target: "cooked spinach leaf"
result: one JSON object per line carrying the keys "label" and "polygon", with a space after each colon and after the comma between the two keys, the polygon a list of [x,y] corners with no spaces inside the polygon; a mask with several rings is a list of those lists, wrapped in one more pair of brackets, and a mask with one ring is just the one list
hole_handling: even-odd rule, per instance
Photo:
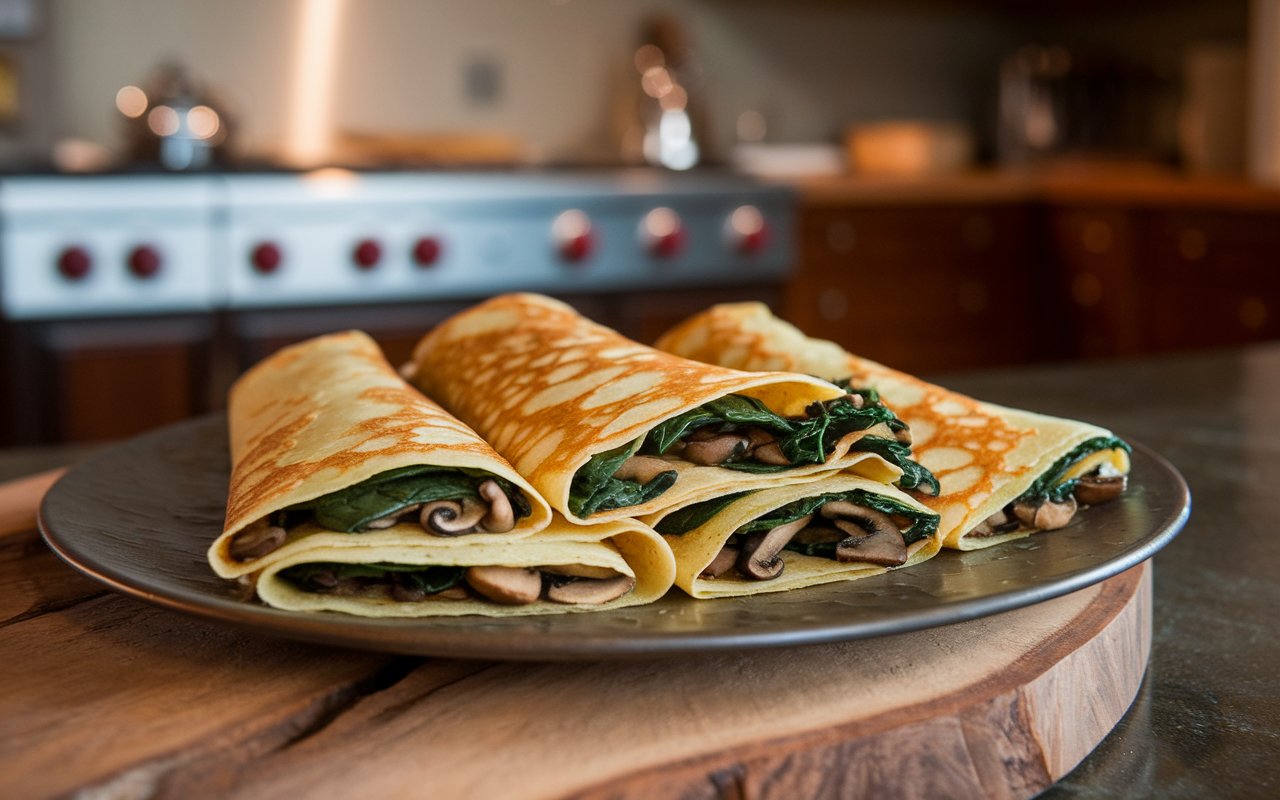
{"label": "cooked spinach leaf", "polygon": [[[742,535],[769,530],[816,512],[830,501],[845,500],[893,516],[905,518],[911,523],[903,532],[904,540],[909,544],[934,534],[937,530],[940,518],[937,514],[908,506],[890,498],[858,489],[842,492],[826,493],[800,499],[782,506],[739,527],[734,533]],[[659,523],[656,530],[665,535],[682,535],[703,524],[732,503],[750,493],[739,493],[694,504],[668,516]]]}
{"label": "cooked spinach leaf", "polygon": [[1057,503],[1064,502],[1074,491],[1078,478],[1062,481],[1062,477],[1077,462],[1089,455],[1100,450],[1121,449],[1131,453],[1131,448],[1125,441],[1113,436],[1104,436],[1090,439],[1078,445],[1057,460],[1050,468],[1040,475],[1014,503],[1025,503],[1037,506],[1047,500]]}
{"label": "cooked spinach leaf", "polygon": [[457,585],[463,581],[466,568],[455,566],[428,566],[385,563],[359,564],[316,562],[296,565],[282,570],[278,575],[299,588],[310,591],[323,590],[326,581],[330,579],[342,580],[359,579],[374,582],[398,582],[405,587],[420,590],[428,594],[434,594]]}
{"label": "cooked spinach leaf", "polygon": [[383,472],[350,487],[289,507],[286,512],[311,511],[317,525],[336,531],[358,532],[369,523],[415,504],[445,499],[455,500],[472,499],[479,501],[478,485],[489,478],[495,480],[510,500],[517,520],[529,515],[532,511],[531,505],[520,489],[505,479],[480,470],[462,469],[444,469],[428,466],[411,466]]}
{"label": "cooked spinach leaf", "polygon": [[905,490],[913,489],[930,496],[936,496],[941,492],[938,480],[927,468],[910,458],[911,453],[910,448],[894,440],[875,436],[866,436],[858,440],[853,449],[857,451],[874,453],[903,470],[903,474],[896,482],[897,486]]}
{"label": "cooked spinach leaf", "polygon": [[674,469],[659,474],[645,484],[613,477],[621,466],[639,448],[644,439],[639,439],[624,446],[595,455],[575,473],[570,486],[569,508],[572,513],[583,519],[597,512],[643,504],[667,491],[676,481],[678,474]]}
{"label": "cooked spinach leaf", "polygon": [[719,497],[684,507],[664,517],[654,528],[663,535],[681,535],[700,526],[737,500],[752,492],[740,492]]}

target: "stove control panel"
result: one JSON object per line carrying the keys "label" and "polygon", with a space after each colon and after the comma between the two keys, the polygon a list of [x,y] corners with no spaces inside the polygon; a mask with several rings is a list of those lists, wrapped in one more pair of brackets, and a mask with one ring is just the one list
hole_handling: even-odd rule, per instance
{"label": "stove control panel", "polygon": [[160,177],[7,178],[0,182],[0,308],[8,319],[126,314],[156,310],[179,312],[212,309],[219,298],[215,265],[214,207],[218,191],[216,178]]}
{"label": "stove control panel", "polygon": [[596,292],[780,282],[792,262],[790,232],[793,201],[790,191],[728,174],[677,175],[643,170],[590,173],[359,173],[325,169],[317,173],[5,178],[0,180],[0,309],[10,319],[186,312],[191,311],[478,299],[505,291]]}

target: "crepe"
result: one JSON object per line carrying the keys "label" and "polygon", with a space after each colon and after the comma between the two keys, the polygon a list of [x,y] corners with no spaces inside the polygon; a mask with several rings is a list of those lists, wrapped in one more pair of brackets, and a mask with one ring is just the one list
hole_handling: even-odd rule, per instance
{"label": "crepe", "polygon": [[[295,611],[330,611],[369,617],[412,617],[478,615],[494,617],[606,610],[648,603],[664,595],[672,585],[675,567],[670,551],[650,528],[630,519],[589,527],[572,525],[557,517],[546,529],[531,536],[477,542],[467,537],[431,541],[413,540],[387,532],[366,534],[357,547],[307,538],[286,557],[275,561],[255,577],[258,596],[271,606]],[[504,594],[496,594],[492,578],[483,587],[489,598],[472,586],[470,567],[541,568],[534,580],[536,599],[520,597],[503,587]],[[429,595],[421,590],[422,583],[434,581],[449,588]],[[408,572],[413,566],[433,568],[429,571]],[[353,566],[356,577],[345,576],[342,571]],[[587,577],[574,578],[563,573],[584,573]],[[396,569],[379,577],[388,565]]]}
{"label": "crepe", "polygon": [[[209,564],[220,577],[233,578],[262,570],[302,549],[366,547],[373,539],[367,528],[393,522],[383,511],[411,512],[375,537],[379,542],[401,541],[406,547],[425,540],[476,543],[526,537],[548,526],[552,512],[533,487],[475,433],[402,380],[368,336],[356,330],[320,337],[283,349],[249,370],[231,389],[228,412],[232,466],[224,530],[208,551]],[[448,497],[478,497],[488,484],[504,489],[500,496],[481,503],[479,499],[458,500],[457,510],[468,511],[451,526],[465,532],[450,536],[434,535],[418,521],[427,507],[436,508],[436,522],[449,517]],[[504,499],[510,507],[510,526],[487,521],[464,528],[459,527],[476,508],[494,514]],[[416,510],[410,500],[441,494]]]}
{"label": "crepe", "polygon": [[656,347],[682,356],[739,369],[758,370],[791,370],[876,387],[887,404],[910,426],[914,456],[937,476],[941,490],[936,498],[922,498],[923,503],[940,514],[945,546],[963,550],[978,549],[1065,525],[1077,506],[1103,501],[1123,490],[1129,468],[1129,446],[1104,429],[1084,422],[1056,418],[981,402],[849,353],[831,342],[808,338],[796,328],[776,318],[760,303],[718,305],[685,321],[661,337]]}
{"label": "crepe", "polygon": [[[742,596],[867,577],[922,562],[940,551],[942,538],[937,515],[900,490],[850,474],[837,474],[812,482],[776,487],[715,500],[676,511],[653,514],[643,520],[657,528],[676,557],[676,584],[695,598]],[[856,509],[841,510],[841,501],[856,505]],[[767,537],[782,535],[770,544]],[[843,528],[836,527],[835,519],[841,520]],[[889,524],[889,531],[877,528]]]}
{"label": "crepe", "polygon": [[[591,523],[652,513],[732,491],[813,479],[847,468],[885,484],[905,478],[902,466],[864,448],[893,445],[892,412],[877,404],[855,409],[844,389],[811,376],[781,373],[746,373],[678,358],[636,343],[581,316],[565,304],[539,295],[520,294],[498,297],[450,318],[423,338],[402,373],[482,435],[560,512],[572,522]],[[729,441],[755,425],[745,423],[726,435],[702,418],[709,408],[734,407],[747,418],[783,416],[782,426],[812,432],[814,425],[839,418],[863,429],[804,440],[824,442],[820,461],[798,465],[771,465],[758,461],[709,465],[695,463],[708,445],[697,437],[710,436],[716,448],[729,442],[738,456],[750,446],[753,460],[765,445]],[[780,434],[769,443],[786,446],[808,434]],[[827,434],[844,430],[832,422]]]}

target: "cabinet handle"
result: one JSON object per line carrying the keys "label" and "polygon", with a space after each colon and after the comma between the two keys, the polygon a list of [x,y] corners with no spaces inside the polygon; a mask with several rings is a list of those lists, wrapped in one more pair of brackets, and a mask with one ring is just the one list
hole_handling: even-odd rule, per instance
{"label": "cabinet handle", "polygon": [[1178,251],[1183,258],[1188,261],[1197,261],[1202,259],[1207,255],[1208,243],[1206,234],[1198,228],[1189,228],[1181,231],[1178,238]]}
{"label": "cabinet handle", "polygon": [[857,237],[856,230],[852,224],[846,221],[836,221],[828,224],[826,231],[827,246],[833,254],[847,254],[854,249]]}
{"label": "cabinet handle", "polygon": [[1114,234],[1112,226],[1106,221],[1094,219],[1086,222],[1082,228],[1081,242],[1083,249],[1087,252],[1097,255],[1104,254],[1111,250],[1114,240]]}
{"label": "cabinet handle", "polygon": [[820,293],[818,299],[818,311],[823,320],[829,322],[841,322],[846,318],[849,308],[848,299],[842,290],[827,288]]}

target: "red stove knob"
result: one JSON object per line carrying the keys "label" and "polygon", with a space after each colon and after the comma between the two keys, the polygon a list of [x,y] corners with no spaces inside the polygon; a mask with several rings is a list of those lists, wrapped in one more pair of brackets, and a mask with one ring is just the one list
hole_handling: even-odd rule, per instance
{"label": "red stove knob", "polygon": [[660,207],[652,210],[643,218],[641,225],[641,237],[650,254],[657,258],[670,258],[680,253],[684,248],[686,240],[686,232],[679,215],[670,208]]}
{"label": "red stove knob", "polygon": [[595,242],[593,229],[589,218],[583,211],[572,209],[560,214],[553,223],[552,235],[556,248],[563,260],[572,263],[580,263],[589,257],[594,248]]}
{"label": "red stove knob", "polygon": [[768,243],[769,229],[764,217],[758,208],[748,205],[743,205],[734,210],[728,219],[726,227],[729,244],[740,253],[748,255],[762,252]]}
{"label": "red stove knob", "polygon": [[92,267],[92,258],[85,248],[77,246],[71,246],[64,249],[59,255],[57,262],[57,269],[68,280],[77,281],[87,277]]}
{"label": "red stove knob", "polygon": [[439,260],[442,249],[440,241],[437,237],[425,236],[416,240],[412,252],[412,256],[415,263],[420,267],[431,267]]}
{"label": "red stove knob", "polygon": [[377,266],[381,258],[382,252],[380,244],[374,239],[364,239],[357,243],[352,253],[352,257],[356,266],[362,270],[370,270]]}
{"label": "red stove knob", "polygon": [[261,274],[268,275],[277,271],[283,263],[283,252],[277,244],[270,242],[263,242],[256,245],[251,252],[251,262],[254,269]]}
{"label": "red stove knob", "polygon": [[139,245],[130,252],[128,259],[128,268],[139,279],[150,279],[159,273],[163,264],[162,256],[156,248],[148,245]]}

